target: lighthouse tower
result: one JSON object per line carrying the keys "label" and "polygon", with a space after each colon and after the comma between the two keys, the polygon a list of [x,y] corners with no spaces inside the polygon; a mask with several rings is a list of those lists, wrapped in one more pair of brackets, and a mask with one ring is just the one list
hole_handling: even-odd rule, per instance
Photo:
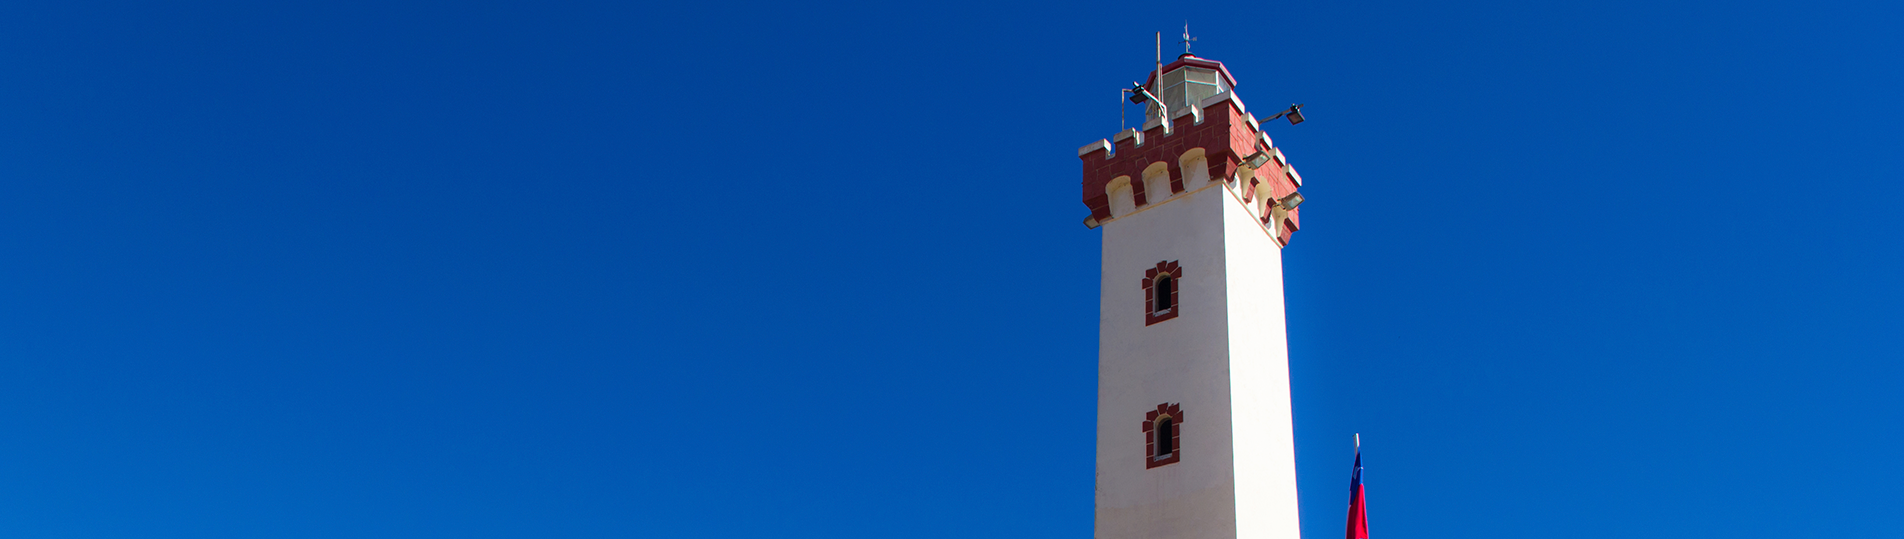
{"label": "lighthouse tower", "polygon": [[1080,148],[1083,201],[1091,213],[1085,224],[1102,228],[1102,248],[1095,531],[1097,539],[1256,538],[1299,539],[1299,532],[1281,254],[1300,224],[1296,207],[1302,180],[1234,91],[1237,83],[1222,63],[1186,54],[1152,74],[1144,88],[1164,106],[1152,105],[1142,129],[1130,129]]}

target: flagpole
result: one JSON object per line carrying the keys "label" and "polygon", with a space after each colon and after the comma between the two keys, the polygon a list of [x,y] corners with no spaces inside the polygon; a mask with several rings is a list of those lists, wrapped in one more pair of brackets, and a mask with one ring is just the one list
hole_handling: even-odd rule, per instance
{"label": "flagpole", "polygon": [[1353,435],[1355,454],[1355,463],[1352,473],[1348,519],[1347,539],[1368,539],[1366,509],[1364,497],[1364,477],[1362,465],[1360,459],[1360,436],[1358,432]]}

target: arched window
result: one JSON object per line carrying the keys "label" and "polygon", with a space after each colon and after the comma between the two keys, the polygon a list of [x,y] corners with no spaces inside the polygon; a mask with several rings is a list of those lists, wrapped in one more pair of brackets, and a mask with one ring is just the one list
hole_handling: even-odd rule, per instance
{"label": "arched window", "polygon": [[1174,454],[1174,435],[1173,420],[1167,416],[1158,419],[1156,428],[1157,446],[1156,450],[1159,456],[1168,456]]}
{"label": "arched window", "polygon": [[1182,454],[1181,435],[1181,426],[1184,421],[1184,414],[1179,404],[1171,403],[1158,404],[1155,410],[1147,411],[1143,426],[1146,448],[1146,469],[1179,462]]}
{"label": "arched window", "polygon": [[1174,279],[1168,275],[1160,275],[1156,280],[1155,288],[1156,298],[1156,305],[1160,310],[1167,310],[1174,305],[1173,283]]}
{"label": "arched window", "polygon": [[1176,317],[1180,310],[1181,282],[1183,275],[1182,269],[1176,261],[1160,261],[1155,267],[1146,271],[1142,284],[1145,295],[1145,306],[1146,326]]}

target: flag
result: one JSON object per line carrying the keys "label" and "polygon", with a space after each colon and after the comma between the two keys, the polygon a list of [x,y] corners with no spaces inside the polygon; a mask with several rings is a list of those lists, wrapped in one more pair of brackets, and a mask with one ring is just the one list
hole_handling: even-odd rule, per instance
{"label": "flag", "polygon": [[1350,487],[1350,497],[1347,526],[1347,539],[1369,539],[1368,530],[1364,487],[1362,478],[1363,472],[1359,450],[1359,435]]}

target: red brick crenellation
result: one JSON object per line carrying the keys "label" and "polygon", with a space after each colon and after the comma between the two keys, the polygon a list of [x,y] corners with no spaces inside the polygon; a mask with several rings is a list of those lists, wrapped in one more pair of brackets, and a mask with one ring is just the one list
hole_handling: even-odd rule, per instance
{"label": "red brick crenellation", "polygon": [[[1196,123],[1193,115],[1178,116],[1172,120],[1172,132],[1166,135],[1161,124],[1110,145],[1110,152],[1101,147],[1082,155],[1082,201],[1090,209],[1092,217],[1102,222],[1112,219],[1109,194],[1105,191],[1112,179],[1128,175],[1134,204],[1139,207],[1147,205],[1153,194],[1146,193],[1143,171],[1155,163],[1165,163],[1173,195],[1186,189],[1180,158],[1193,150],[1203,148],[1211,180],[1229,182],[1242,169],[1242,160],[1258,151],[1272,151],[1261,143],[1257,129],[1251,127],[1245,113],[1234,100],[1225,99],[1202,110],[1204,121]],[[1237,187],[1243,190],[1245,201],[1252,201],[1262,195],[1259,184],[1266,184],[1270,195],[1278,199],[1296,191],[1298,185],[1287,175],[1286,164],[1272,158],[1246,183]],[[1287,212],[1278,241],[1286,245],[1292,232],[1300,228],[1299,209]],[[1201,67],[1222,67],[1222,63],[1199,58],[1187,58],[1179,62],[1192,62]],[[1136,145],[1140,137],[1145,144]]]}
{"label": "red brick crenellation", "polygon": [[1241,159],[1257,151],[1255,134],[1233,101],[1226,100],[1204,110],[1205,120],[1201,123],[1192,123],[1192,116],[1180,116],[1173,121],[1173,132],[1166,136],[1161,124],[1142,133],[1145,144],[1137,146],[1137,137],[1129,137],[1116,142],[1110,155],[1101,149],[1081,156],[1083,163],[1082,195],[1093,216],[1100,220],[1108,220],[1112,217],[1106,188],[1113,178],[1130,176],[1134,202],[1139,206],[1147,205],[1148,197],[1142,179],[1144,170],[1158,161],[1165,164],[1173,193],[1185,190],[1180,158],[1193,149],[1203,148],[1209,168],[1209,177],[1215,180],[1231,177],[1241,165]]}

